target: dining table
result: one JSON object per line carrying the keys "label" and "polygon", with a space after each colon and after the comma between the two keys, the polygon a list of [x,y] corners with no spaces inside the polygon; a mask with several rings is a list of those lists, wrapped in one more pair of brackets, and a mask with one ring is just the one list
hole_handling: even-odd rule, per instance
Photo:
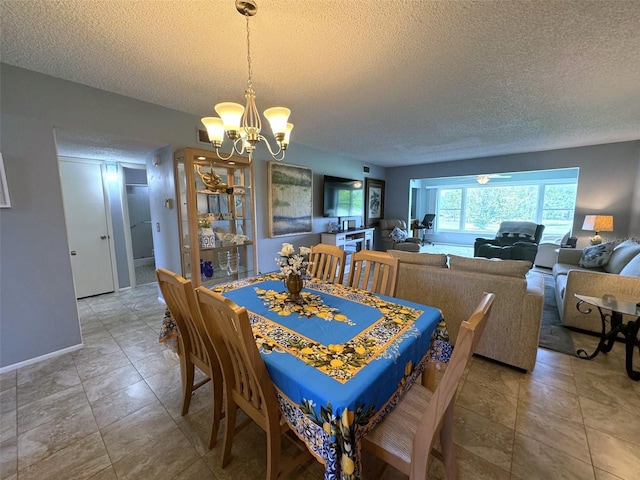
{"label": "dining table", "polygon": [[[361,478],[362,469],[360,440],[389,413],[422,373],[429,362],[439,365],[449,363],[452,348],[441,311],[437,308],[315,279],[306,279],[298,301],[291,300],[280,273],[274,272],[216,285],[211,289],[247,309],[256,342],[276,390],[279,406],[285,420],[311,453],[325,468],[324,480],[356,480]],[[161,340],[171,337],[177,331],[168,312],[163,325]]]}

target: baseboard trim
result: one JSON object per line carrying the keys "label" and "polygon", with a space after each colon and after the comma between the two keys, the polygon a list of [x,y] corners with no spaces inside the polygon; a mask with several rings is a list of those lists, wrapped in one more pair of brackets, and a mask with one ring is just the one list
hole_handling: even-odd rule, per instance
{"label": "baseboard trim", "polygon": [[53,352],[37,357],[3,367],[0,367],[0,374],[8,372],[46,360],[70,353],[80,350],[84,347],[83,343],[77,345]]}

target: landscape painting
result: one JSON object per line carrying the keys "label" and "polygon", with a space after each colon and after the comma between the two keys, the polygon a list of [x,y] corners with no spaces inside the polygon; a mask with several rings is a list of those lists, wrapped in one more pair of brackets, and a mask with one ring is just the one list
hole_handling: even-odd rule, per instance
{"label": "landscape painting", "polygon": [[276,162],[269,162],[268,166],[269,216],[269,232],[271,237],[310,233],[312,233],[313,224],[312,220],[313,184],[312,170],[308,168]]}

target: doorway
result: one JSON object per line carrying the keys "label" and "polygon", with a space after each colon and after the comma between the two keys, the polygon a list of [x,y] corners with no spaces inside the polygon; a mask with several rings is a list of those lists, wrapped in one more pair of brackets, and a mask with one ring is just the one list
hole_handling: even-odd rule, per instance
{"label": "doorway", "polygon": [[110,292],[115,290],[114,263],[114,248],[107,208],[103,176],[103,162],[69,159],[59,159],[59,168],[63,199],[63,203],[73,278],[77,299]]}
{"label": "doorway", "polygon": [[125,193],[123,201],[128,219],[128,229],[130,240],[129,269],[132,287],[156,282],[155,271],[155,264],[149,194],[145,165],[125,165],[123,169],[124,187]]}

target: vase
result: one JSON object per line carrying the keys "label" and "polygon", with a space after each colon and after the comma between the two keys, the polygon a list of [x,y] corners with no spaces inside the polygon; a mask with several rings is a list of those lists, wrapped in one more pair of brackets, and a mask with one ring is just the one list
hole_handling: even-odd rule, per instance
{"label": "vase", "polygon": [[289,293],[289,300],[296,302],[300,300],[300,293],[303,287],[303,280],[301,275],[288,275],[285,280],[285,284]]}
{"label": "vase", "polygon": [[214,269],[211,261],[205,261],[202,268],[204,276],[207,278],[212,278],[214,273]]}

